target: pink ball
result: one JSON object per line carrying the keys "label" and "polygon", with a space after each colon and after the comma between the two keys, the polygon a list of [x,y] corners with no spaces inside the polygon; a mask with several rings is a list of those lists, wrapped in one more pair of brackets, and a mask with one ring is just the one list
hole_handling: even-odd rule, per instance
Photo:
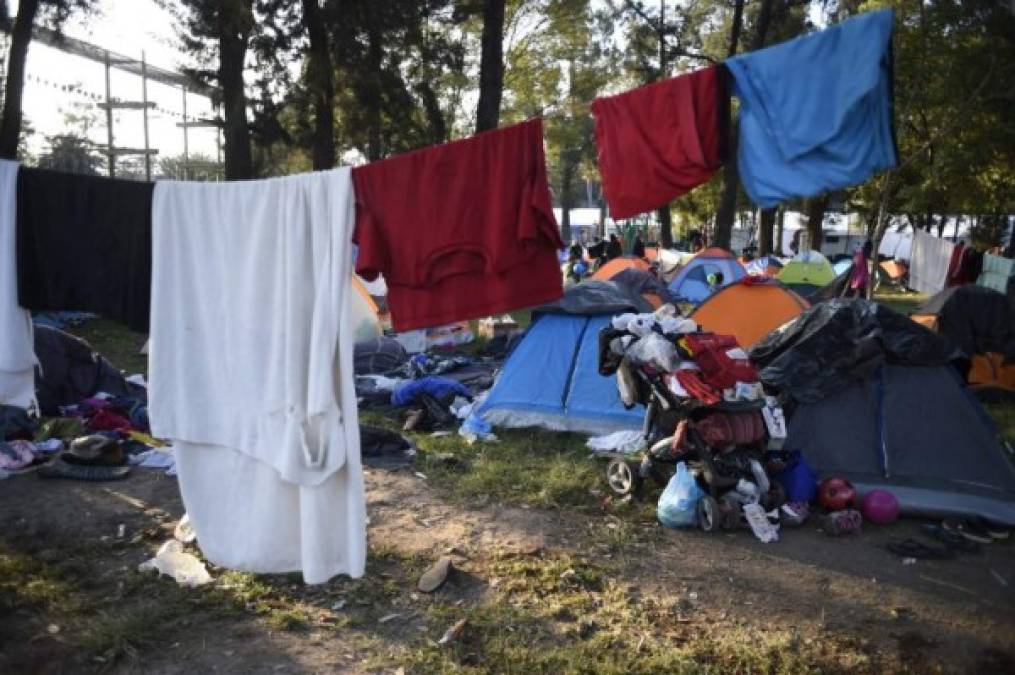
{"label": "pink ball", "polygon": [[890,492],[880,489],[875,489],[867,493],[863,498],[861,504],[861,511],[865,519],[876,524],[887,524],[895,521],[899,515],[899,505],[895,496]]}

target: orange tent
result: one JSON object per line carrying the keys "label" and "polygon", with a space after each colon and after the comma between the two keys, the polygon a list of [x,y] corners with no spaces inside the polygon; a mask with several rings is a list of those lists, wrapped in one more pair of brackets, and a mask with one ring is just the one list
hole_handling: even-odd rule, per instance
{"label": "orange tent", "polygon": [[984,354],[975,354],[971,360],[971,367],[968,377],[968,381],[971,386],[999,388],[1015,392],[1015,364],[1004,364],[1004,356],[997,353],[989,352]]}
{"label": "orange tent", "polygon": [[597,270],[592,276],[593,279],[608,281],[622,271],[630,268],[634,268],[643,271],[647,271],[651,269],[651,265],[643,259],[631,256],[622,256],[614,259],[608,262]]}
{"label": "orange tent", "polygon": [[890,281],[897,281],[906,275],[909,270],[907,264],[892,260],[888,261],[880,262],[880,268]]}
{"label": "orange tent", "polygon": [[748,278],[721,289],[702,303],[690,316],[702,329],[716,333],[735,336],[740,346],[746,349],[752,346],[770,332],[797,316],[810,306],[807,301],[775,280]]}

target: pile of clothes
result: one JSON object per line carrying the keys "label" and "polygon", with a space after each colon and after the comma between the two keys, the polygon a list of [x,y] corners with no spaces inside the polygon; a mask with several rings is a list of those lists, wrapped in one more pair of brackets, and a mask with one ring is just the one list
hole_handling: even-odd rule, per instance
{"label": "pile of clothes", "polygon": [[776,540],[779,520],[800,524],[806,516],[806,506],[787,504],[785,490],[775,477],[787,468],[788,459],[780,450],[786,435],[784,413],[776,400],[765,396],[756,368],[732,336],[702,332],[693,320],[679,316],[671,305],[665,305],[652,314],[621,314],[600,332],[600,374],[617,374],[618,391],[625,406],[646,405],[645,432],[648,450],[643,459],[644,464],[677,464],[678,470],[672,480],[682,484],[683,499],[671,500],[675,490],[666,489],[659,505],[680,504],[686,515],[682,518],[668,518],[661,512],[661,521],[699,526],[706,530],[749,526],[762,541]]}
{"label": "pile of clothes", "polygon": [[[495,373],[501,362],[493,356],[476,357],[447,352],[431,352],[408,354],[395,338],[380,337],[374,340],[355,345],[356,390],[360,407],[375,408],[396,407],[404,413],[405,431],[436,431],[446,429],[470,417],[476,399],[492,386]],[[471,433],[481,437],[493,430],[476,417],[467,426]]]}
{"label": "pile of clothes", "polygon": [[169,451],[159,450],[166,445],[151,436],[144,393],[142,388],[139,395],[116,395],[100,392],[75,404],[60,406],[58,416],[36,419],[27,415],[23,409],[10,406],[0,406],[0,468],[6,476],[38,469],[39,477],[93,481],[114,480],[128,477],[132,464],[168,469],[171,473],[175,463]]}

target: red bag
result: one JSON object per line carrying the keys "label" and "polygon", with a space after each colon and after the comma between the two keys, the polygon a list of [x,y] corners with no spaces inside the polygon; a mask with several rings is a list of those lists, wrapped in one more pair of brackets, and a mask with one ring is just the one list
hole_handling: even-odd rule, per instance
{"label": "red bag", "polygon": [[758,372],[748,359],[731,359],[726,351],[740,347],[733,336],[704,333],[695,333],[685,336],[686,343],[700,368],[703,380],[716,388],[723,389],[732,387],[738,382],[753,382],[758,380]]}
{"label": "red bag", "polygon": [[724,447],[734,445],[744,445],[754,443],[763,439],[765,434],[764,422],[760,412],[756,411],[738,413],[722,412],[715,412],[697,422],[693,425],[707,445],[714,447]]}

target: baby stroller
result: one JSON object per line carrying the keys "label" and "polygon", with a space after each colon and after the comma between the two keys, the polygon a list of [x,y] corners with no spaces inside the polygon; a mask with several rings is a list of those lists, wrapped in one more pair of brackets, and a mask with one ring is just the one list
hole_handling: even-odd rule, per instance
{"label": "baby stroller", "polygon": [[610,454],[606,472],[607,483],[614,495],[641,498],[649,480],[664,487],[680,461],[685,461],[707,494],[699,504],[698,522],[704,530],[738,527],[741,523],[741,504],[757,500],[766,511],[779,507],[785,499],[779,484],[768,479],[768,474],[781,469],[783,458],[781,452],[772,452],[761,413],[767,404],[765,399],[703,402],[695,397],[678,395],[667,382],[667,373],[651,364],[634,364],[611,347],[626,333],[609,326],[600,333],[600,374],[617,374],[622,400],[632,405],[644,405],[645,411],[642,429],[646,450],[636,454]]}

